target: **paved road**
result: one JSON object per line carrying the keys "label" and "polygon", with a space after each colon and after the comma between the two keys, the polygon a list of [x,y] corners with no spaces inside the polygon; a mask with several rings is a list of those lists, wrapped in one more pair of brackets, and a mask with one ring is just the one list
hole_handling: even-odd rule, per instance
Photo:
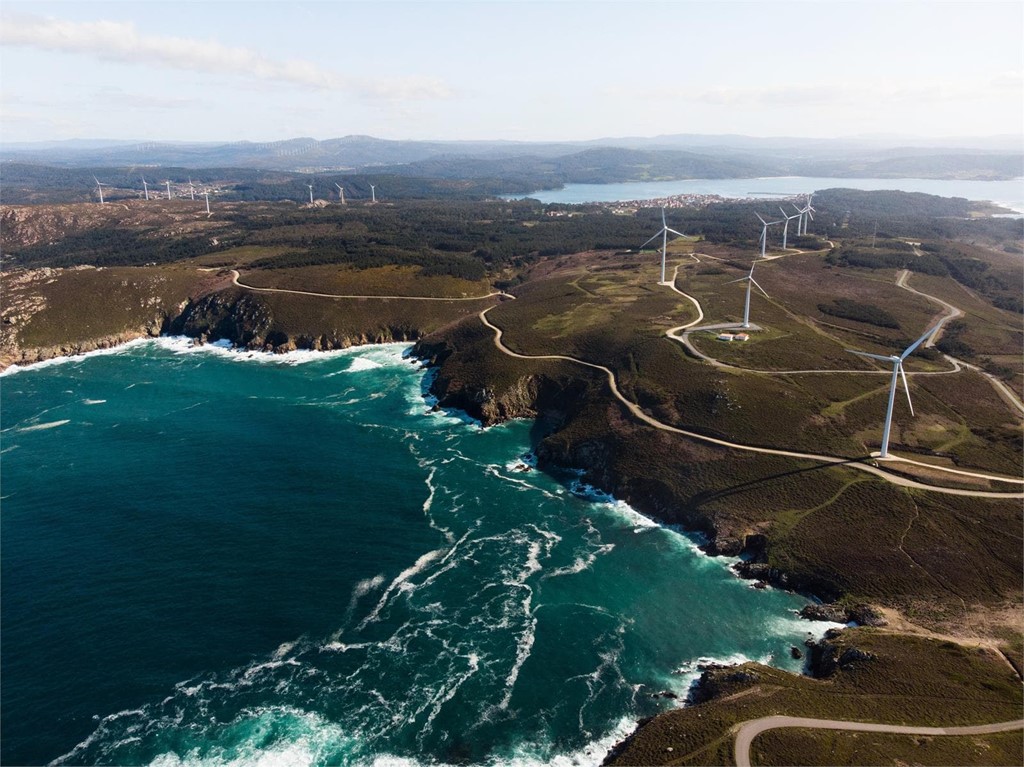
{"label": "paved road", "polygon": [[[874,465],[842,458],[762,447],[730,442],[692,432],[663,423],[645,413],[641,408],[623,395],[619,389],[613,371],[605,366],[587,362],[567,355],[524,355],[513,351],[502,343],[503,331],[487,319],[487,313],[495,307],[491,306],[478,313],[480,320],[495,333],[494,344],[500,351],[514,358],[533,360],[561,360],[577,364],[604,372],[613,395],[623,403],[636,418],[656,428],[723,447],[757,453],[775,455],[853,467],[880,477],[899,486],[933,491],[945,494],[975,497],[1000,498],[1024,498],[1024,493],[1011,493],[967,490],[934,486],[892,474]],[[427,297],[344,295],[251,286],[241,282],[239,272],[231,269],[234,285],[255,291],[285,293],[332,298],[364,298],[451,301],[469,301],[501,296],[514,299],[512,295],[499,291],[482,296],[466,298],[449,298]],[[684,329],[700,321],[704,317],[699,303],[695,298],[684,293],[672,285],[666,285],[695,304],[698,311],[698,318],[692,322],[673,330]],[[975,475],[982,478],[998,481],[1017,481],[993,475]],[[673,282],[678,273],[678,265],[673,276]]]}
{"label": "paved road", "polygon": [[[639,420],[657,429],[682,435],[692,439],[719,446],[742,451],[801,459],[830,464],[847,466],[873,474],[898,486],[931,491],[943,494],[987,498],[1024,498],[1024,493],[978,491],[935,486],[890,473],[878,467],[861,461],[837,457],[749,445],[720,439],[697,433],[666,424],[647,414],[636,404],[624,396],[618,387],[613,371],[607,367],[565,355],[527,355],[516,352],[503,344],[503,330],[488,320],[487,313],[494,307],[489,307],[479,313],[480,320],[495,333],[494,344],[503,353],[514,358],[528,360],[558,360],[570,362],[601,371],[605,374],[612,394]],[[994,475],[983,475],[986,479],[998,481],[1017,481]]]}
{"label": "paved road", "polygon": [[[964,312],[958,308],[939,298],[912,288],[906,282],[910,274],[909,270],[902,270],[897,278],[896,285],[901,288],[940,305],[948,311],[924,345],[931,348],[939,339],[945,323],[951,320],[964,316]],[[956,366],[970,369],[985,377],[1007,403],[1014,409],[1024,415],[1024,404],[1014,391],[1007,386],[1004,382],[975,365],[957,359],[948,355],[942,355]],[[922,255],[920,251],[915,246],[915,255]]]}
{"label": "paved road", "polygon": [[1024,729],[1024,720],[1019,720],[983,725],[956,727],[918,727],[855,722],[783,716],[770,716],[742,723],[736,733],[735,752],[737,767],[751,767],[750,756],[751,743],[756,736],[768,730],[783,728],[801,728],[916,735],[972,735],[989,734]]}

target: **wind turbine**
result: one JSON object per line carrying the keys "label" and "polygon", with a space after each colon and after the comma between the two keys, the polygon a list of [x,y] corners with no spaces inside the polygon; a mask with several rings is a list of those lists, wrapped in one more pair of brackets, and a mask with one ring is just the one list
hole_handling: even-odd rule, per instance
{"label": "wind turbine", "polygon": [[141,177],[144,188],[144,196],[146,201],[149,201],[148,187],[147,183],[144,178],[145,177]]}
{"label": "wind turbine", "polygon": [[189,178],[189,184],[191,200],[194,201],[195,199],[195,188],[192,181],[190,177]]}
{"label": "wind turbine", "polygon": [[167,199],[170,200],[172,196],[171,194],[171,190],[170,185],[171,184],[170,180],[166,180],[168,181],[165,181],[167,192]]}
{"label": "wind turbine", "polygon": [[336,183],[335,184],[339,191],[340,198],[340,202],[343,206],[345,203],[345,199],[344,188],[340,184]]}
{"label": "wind turbine", "polygon": [[696,239],[668,227],[665,216],[665,210],[663,206],[662,211],[662,216],[663,226],[656,234],[640,246],[641,250],[649,243],[661,235],[663,240],[662,248],[661,271],[661,278],[659,284],[666,284],[666,267],[667,237],[669,233],[688,239]]}
{"label": "wind turbine", "polygon": [[208,216],[212,215],[211,214],[209,199],[209,191],[204,190],[202,194],[204,195],[206,204],[206,211]]}
{"label": "wind turbine", "polygon": [[914,415],[909,389],[903,365],[903,361],[919,347],[941,324],[941,322],[930,328],[917,340],[905,349],[901,355],[892,355],[886,356],[846,349],[846,351],[865,357],[885,362],[890,362],[893,367],[879,458],[888,458],[888,447],[897,380],[898,374],[902,379],[907,397],[911,415]]}
{"label": "wind turbine", "polygon": [[746,281],[747,283],[742,326],[745,329],[750,327],[749,315],[751,292],[751,286],[756,286],[758,290],[768,298],[767,294],[759,284],[754,279],[752,276],[756,259],[752,264],[748,275],[737,280],[733,280],[725,284],[731,284],[737,282]]}
{"label": "wind turbine", "polygon": [[94,181],[96,182],[99,194],[100,200],[100,204],[104,204],[105,202],[103,194],[103,186],[109,186],[109,184],[102,183],[98,181],[98,180],[94,175]]}
{"label": "wind turbine", "polygon": [[783,250],[787,249],[787,244],[788,224],[789,220],[796,218],[801,218],[799,213],[792,215],[787,215],[783,208],[780,206],[780,211],[784,217],[785,221],[784,223],[783,240]]}
{"label": "wind turbine", "polygon": [[769,226],[781,223],[781,221],[774,221],[768,222],[763,219],[760,215],[755,213],[757,217],[763,225],[762,232],[759,240],[761,248],[761,258],[765,258],[766,253],[767,231]]}
{"label": "wind turbine", "polygon": [[814,193],[808,194],[806,205],[802,209],[794,207],[801,216],[801,220],[798,226],[798,234],[807,235],[808,219],[813,220],[813,213],[815,210],[811,205],[811,200]]}
{"label": "wind turbine", "polygon": [[370,200],[374,203],[376,203],[375,192],[375,185],[371,184],[370,184],[372,200]]}
{"label": "wind turbine", "polygon": [[309,190],[310,204],[312,205],[314,201],[313,196],[313,184],[307,184]]}

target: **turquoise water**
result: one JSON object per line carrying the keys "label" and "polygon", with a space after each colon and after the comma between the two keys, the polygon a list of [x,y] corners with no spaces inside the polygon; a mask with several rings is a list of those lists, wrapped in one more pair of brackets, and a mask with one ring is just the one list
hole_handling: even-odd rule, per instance
{"label": "turquoise water", "polygon": [[849,188],[863,190],[894,190],[925,193],[939,196],[992,201],[1024,214],[1024,179],[988,181],[902,178],[896,179],[808,177],[767,177],[748,179],[688,179],[658,182],[628,182],[605,184],[568,184],[560,189],[535,191],[526,196],[548,203],[574,204],[588,202],[653,199],[679,194],[702,194],[736,198],[801,195],[826,188]]}
{"label": "turquoise water", "polygon": [[162,764],[595,764],[640,718],[677,703],[662,692],[684,696],[702,659],[757,659],[796,670],[788,648],[827,626],[802,622],[793,613],[805,600],[780,591],[755,591],[679,532],[655,525],[623,504],[524,465],[532,425],[521,421],[486,430],[453,413],[431,412],[423,396],[427,374],[396,345],[273,357],[161,338],[106,353],[16,372],[2,377],[2,656],[2,763]]}

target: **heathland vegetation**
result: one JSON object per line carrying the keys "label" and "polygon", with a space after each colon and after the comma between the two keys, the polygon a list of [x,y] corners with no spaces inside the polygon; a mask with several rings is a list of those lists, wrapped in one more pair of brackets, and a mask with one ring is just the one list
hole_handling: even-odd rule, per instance
{"label": "heathland vegetation", "polygon": [[[1015,478],[1020,476],[1022,364],[1020,221],[978,217],[969,202],[903,194],[828,190],[815,195],[814,235],[792,238],[785,253],[772,232],[770,259],[757,265],[757,280],[770,298],[754,293],[751,318],[760,327],[746,343],[719,343],[712,332],[666,335],[703,317],[702,324],[735,323],[742,317],[744,277],[757,250],[759,204],[737,202],[671,210],[669,226],[701,238],[669,244],[669,285],[658,285],[660,254],[635,249],[661,226],[660,209],[620,216],[601,206],[546,206],[534,201],[428,199],[321,206],[220,200],[208,217],[203,203],[182,200],[4,208],[2,215],[4,305],[0,336],[5,363],[27,361],[147,333],[182,332],[204,340],[222,337],[256,349],[329,348],[369,341],[418,338],[417,353],[438,366],[433,388],[443,404],[461,407],[488,422],[519,416],[538,417],[534,438],[540,466],[581,468],[588,480],[655,518],[706,534],[710,553],[746,554],[745,575],[835,601],[840,614],[864,602],[887,611],[901,626],[984,640],[984,654],[955,644],[863,630],[838,638],[863,653],[818,681],[759,667],[719,684],[722,695],[649,723],[616,759],[705,763],[731,758],[729,726],[767,712],[922,723],[994,721],[1020,711],[1020,686],[997,646],[1020,668],[1022,511]],[[886,463],[890,477],[913,479],[911,488],[858,469],[878,447],[891,370],[845,351],[898,352],[944,315],[950,317],[934,348],[923,348],[906,361],[915,417],[899,401],[891,449],[920,463]],[[841,745],[837,735],[772,733],[757,755],[777,762]],[[982,764],[963,744],[920,749],[905,742],[875,740],[878,747]],[[1005,736],[987,736],[984,753],[1012,762],[1020,753]],[[709,440],[805,453],[803,458],[738,449]],[[1000,497],[945,494],[927,486],[1004,494]],[[496,347],[494,331],[477,316],[483,309],[510,352]],[[839,457],[850,466],[815,461],[813,455]]]}

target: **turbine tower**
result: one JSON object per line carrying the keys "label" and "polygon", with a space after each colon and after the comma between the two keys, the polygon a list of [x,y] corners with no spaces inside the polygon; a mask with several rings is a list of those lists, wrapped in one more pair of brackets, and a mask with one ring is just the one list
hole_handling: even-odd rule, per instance
{"label": "turbine tower", "polygon": [[788,226],[789,220],[796,218],[800,218],[800,214],[798,213],[791,215],[787,215],[783,208],[780,206],[780,211],[784,217],[783,244],[783,250],[787,249],[787,244]]}
{"label": "turbine tower", "polygon": [[340,184],[336,183],[335,184],[339,191],[340,198],[340,202],[343,206],[345,203],[345,197],[344,188]]}
{"label": "turbine tower", "polygon": [[747,283],[742,326],[745,330],[750,327],[749,316],[751,292],[751,286],[756,286],[767,299],[768,295],[763,289],[754,279],[752,276],[756,259],[752,264],[748,275],[737,280],[730,281],[727,285],[737,282],[746,281]]}
{"label": "turbine tower", "polygon": [[911,415],[914,416],[909,389],[903,365],[903,361],[919,347],[941,324],[941,322],[930,328],[917,340],[905,349],[901,355],[892,355],[886,356],[851,350],[846,351],[868,358],[891,363],[893,367],[879,458],[888,458],[888,447],[897,380],[897,376],[901,377],[906,393]]}
{"label": "turbine tower", "polygon": [[209,191],[204,190],[203,194],[205,198],[206,206],[206,212],[209,217],[211,214],[209,199]]}
{"label": "turbine tower", "polygon": [[168,181],[165,181],[167,192],[167,199],[170,200],[172,196],[171,191],[170,184],[171,184],[170,180],[166,180]]}
{"label": "turbine tower", "polygon": [[146,182],[144,177],[141,177],[144,188],[144,197],[146,201],[149,201],[148,187],[147,182]]}
{"label": "turbine tower", "polygon": [[94,175],[94,180],[96,183],[98,189],[100,200],[100,205],[105,203],[103,192],[103,186],[109,186],[109,184],[102,183],[98,181],[98,180]]}
{"label": "turbine tower", "polygon": [[808,194],[806,205],[802,209],[795,206],[793,206],[801,216],[801,220],[798,224],[798,235],[807,235],[808,219],[813,220],[813,213],[815,210],[811,205],[811,199],[814,193]]}
{"label": "turbine tower", "polygon": [[314,201],[313,194],[313,184],[307,184],[309,190],[310,204],[312,205]]}
{"label": "turbine tower", "polygon": [[763,219],[760,215],[755,213],[755,214],[763,226],[759,242],[761,249],[761,258],[765,258],[766,254],[767,231],[769,226],[781,223],[781,221],[774,221],[768,222]]}
{"label": "turbine tower", "polygon": [[376,203],[375,192],[375,185],[371,184],[370,185],[371,191],[371,195],[372,199],[371,202]]}
{"label": "turbine tower", "polygon": [[192,181],[190,177],[189,178],[189,185],[191,200],[194,201],[195,199],[195,188]]}
{"label": "turbine tower", "polygon": [[669,233],[688,239],[696,239],[668,227],[665,216],[665,210],[662,206],[662,217],[663,225],[661,229],[647,241],[640,246],[640,251],[649,243],[654,240],[660,235],[663,241],[662,246],[661,271],[661,276],[659,284],[667,284],[666,279],[666,268],[667,238]]}

